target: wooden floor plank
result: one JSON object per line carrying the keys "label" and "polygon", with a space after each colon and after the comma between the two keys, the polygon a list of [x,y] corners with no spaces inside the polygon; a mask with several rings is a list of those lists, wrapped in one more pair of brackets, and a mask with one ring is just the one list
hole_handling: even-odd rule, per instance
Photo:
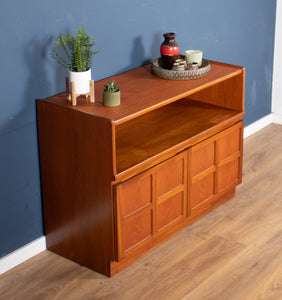
{"label": "wooden floor plank", "polygon": [[[226,263],[204,282],[185,297],[183,297],[183,300],[209,299],[226,299],[230,300],[245,299],[265,299],[261,293],[261,284],[267,281],[269,286],[268,278],[271,276],[273,271],[275,272],[277,267],[281,266],[282,262],[282,254],[281,250],[282,238],[281,232],[274,234],[270,239],[266,239],[255,246],[250,245],[237,254],[234,258]],[[280,282],[280,287],[275,290],[279,291],[282,294],[282,282]],[[275,298],[278,300],[281,298]]]}
{"label": "wooden floor plank", "polygon": [[0,276],[0,300],[40,299],[53,300],[66,299],[70,300],[83,299],[116,299],[129,300],[133,299],[206,300],[231,300],[282,299],[282,150],[282,126],[273,124],[244,140],[243,182],[237,189],[236,196],[187,228],[159,247],[155,249],[112,278],[108,278],[48,251],[47,250]]}

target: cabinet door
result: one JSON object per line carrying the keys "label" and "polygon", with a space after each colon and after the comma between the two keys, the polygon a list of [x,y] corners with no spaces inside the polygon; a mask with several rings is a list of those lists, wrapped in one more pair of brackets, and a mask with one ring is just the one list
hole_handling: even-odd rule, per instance
{"label": "cabinet door", "polygon": [[190,209],[194,210],[193,209],[203,202],[208,200],[215,195],[216,190],[215,188],[216,176],[215,178],[216,162],[215,156],[216,148],[215,139],[210,139],[191,148],[190,153],[190,191]]}
{"label": "cabinet door", "polygon": [[124,253],[152,236],[153,232],[153,179],[151,171],[146,173],[139,175],[117,186],[116,187],[116,220],[117,230],[116,234],[117,238],[117,257],[118,261],[122,257]]}
{"label": "cabinet door", "polygon": [[186,151],[184,155],[179,155],[163,163],[155,169],[154,175],[155,183],[155,232],[160,232],[166,229],[171,225],[186,216],[186,170]]}
{"label": "cabinet door", "polygon": [[239,122],[233,126],[214,136],[196,145],[189,150],[190,156],[190,163],[188,184],[189,188],[188,202],[189,204],[189,213],[193,215],[193,213],[201,209],[201,206],[208,205],[209,201],[211,200],[240,183],[242,178],[242,146],[243,122]]}
{"label": "cabinet door", "polygon": [[238,124],[240,125],[234,126],[222,133],[218,135],[216,142],[217,154],[217,188],[218,192],[222,191],[235,183],[238,184],[242,181],[242,156],[243,134],[243,130],[242,123]]}
{"label": "cabinet door", "polygon": [[114,187],[115,195],[116,219],[117,261],[133,251],[138,251],[142,247],[150,248],[158,238],[165,236],[166,230],[173,231],[173,225],[181,220],[185,220],[187,201],[186,192],[187,180],[186,151],[139,175],[132,178]]}

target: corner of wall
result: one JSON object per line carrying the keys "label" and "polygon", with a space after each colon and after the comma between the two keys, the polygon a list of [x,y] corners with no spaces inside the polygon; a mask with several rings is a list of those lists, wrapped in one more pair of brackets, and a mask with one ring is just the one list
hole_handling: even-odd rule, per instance
{"label": "corner of wall", "polygon": [[272,112],[279,115],[282,115],[282,87],[281,83],[282,79],[282,0],[277,0],[276,5],[277,5],[276,10],[276,14],[275,35],[274,56],[273,69],[273,73],[272,94]]}

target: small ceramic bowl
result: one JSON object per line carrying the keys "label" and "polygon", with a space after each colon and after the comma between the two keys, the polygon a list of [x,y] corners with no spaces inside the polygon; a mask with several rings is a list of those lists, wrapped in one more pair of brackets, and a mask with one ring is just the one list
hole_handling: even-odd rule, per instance
{"label": "small ceramic bowl", "polygon": [[187,63],[191,62],[195,62],[198,63],[198,67],[201,67],[202,63],[203,52],[200,50],[186,50],[185,53],[185,58]]}

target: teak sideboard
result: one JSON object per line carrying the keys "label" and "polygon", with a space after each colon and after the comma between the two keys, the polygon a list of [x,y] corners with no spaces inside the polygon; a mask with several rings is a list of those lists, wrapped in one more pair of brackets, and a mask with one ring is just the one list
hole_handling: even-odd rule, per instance
{"label": "teak sideboard", "polygon": [[112,77],[121,87],[121,105],[113,108],[104,107],[102,103],[102,90],[107,80],[102,80],[95,83],[95,104],[89,103],[82,97],[76,106],[68,105],[65,92],[43,100],[37,100],[37,114],[44,227],[48,249],[76,262],[108,276],[115,274],[170,237],[233,196],[236,187],[242,180],[244,91],[245,69],[241,67],[211,61],[211,72],[206,76],[198,79],[178,81],[158,78],[151,73],[151,64]]}

